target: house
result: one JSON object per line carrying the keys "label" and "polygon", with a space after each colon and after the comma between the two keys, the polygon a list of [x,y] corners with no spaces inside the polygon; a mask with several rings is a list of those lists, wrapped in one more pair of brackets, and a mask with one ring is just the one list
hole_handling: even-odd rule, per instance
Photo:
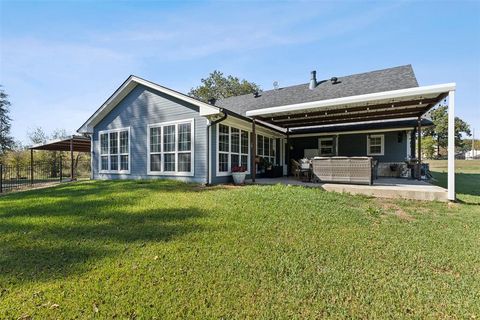
{"label": "house", "polygon": [[168,178],[201,183],[223,183],[231,181],[231,169],[235,166],[245,166],[252,180],[261,173],[262,169],[255,159],[274,164],[284,175],[288,175],[290,159],[318,156],[371,156],[379,162],[379,175],[389,175],[393,164],[404,164],[406,159],[415,158],[415,140],[422,127],[432,123],[420,117],[449,95],[453,96],[455,84],[449,84],[419,87],[412,67],[408,65],[347,76],[327,77],[327,80],[317,80],[315,71],[310,74],[310,82],[298,85],[238,96],[208,103],[203,102],[168,88],[135,76],[130,76],[112,95],[81,127],[77,132],[90,135],[92,150],[92,175],[94,179],[133,179]]}
{"label": "house", "polygon": [[480,150],[477,150],[473,149],[468,151],[465,153],[465,159],[468,160],[480,159]]}

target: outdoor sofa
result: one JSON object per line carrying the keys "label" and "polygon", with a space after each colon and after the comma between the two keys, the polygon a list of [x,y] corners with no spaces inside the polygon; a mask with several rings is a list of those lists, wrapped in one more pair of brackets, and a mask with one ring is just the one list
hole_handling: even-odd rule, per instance
{"label": "outdoor sofa", "polygon": [[370,157],[335,157],[314,157],[312,161],[312,166],[313,182],[330,182],[345,183],[364,184],[371,185],[373,181],[373,159]]}

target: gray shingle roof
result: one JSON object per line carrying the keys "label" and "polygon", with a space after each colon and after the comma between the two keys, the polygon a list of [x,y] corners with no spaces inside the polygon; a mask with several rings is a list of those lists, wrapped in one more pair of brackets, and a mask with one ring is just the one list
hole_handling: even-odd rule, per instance
{"label": "gray shingle roof", "polygon": [[321,80],[315,89],[309,90],[309,83],[260,92],[260,96],[255,98],[253,94],[242,95],[228,98],[217,101],[215,105],[232,111],[241,115],[245,116],[246,111],[277,106],[331,99],[349,96],[416,87],[419,87],[411,65],[406,65],[397,67],[357,74],[341,77],[337,77],[339,83],[334,84],[329,80]]}

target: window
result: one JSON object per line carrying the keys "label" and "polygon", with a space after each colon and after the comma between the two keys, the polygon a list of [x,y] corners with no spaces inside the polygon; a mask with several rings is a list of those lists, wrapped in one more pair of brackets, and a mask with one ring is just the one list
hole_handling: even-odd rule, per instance
{"label": "window", "polygon": [[193,119],[157,124],[148,125],[148,174],[182,175],[186,176],[193,175]]}
{"label": "window", "polygon": [[321,156],[325,156],[334,155],[334,147],[333,138],[331,137],[329,138],[320,138],[319,141],[319,151]]}
{"label": "window", "polygon": [[275,148],[276,150],[275,143],[275,139],[273,138],[266,137],[261,135],[257,135],[257,155],[263,158],[269,162],[273,164],[275,164]]}
{"label": "window", "polygon": [[218,145],[218,154],[217,175],[229,175],[233,166],[242,166],[246,167],[248,172],[250,167],[249,160],[249,134],[247,131],[221,124],[219,124],[217,137]]}
{"label": "window", "polygon": [[129,173],[130,156],[129,141],[129,129],[122,128],[113,130],[102,131],[99,133],[100,139],[100,158],[99,160],[100,172],[107,173]]}
{"label": "window", "polygon": [[370,135],[368,136],[367,137],[367,155],[384,155],[384,135]]}

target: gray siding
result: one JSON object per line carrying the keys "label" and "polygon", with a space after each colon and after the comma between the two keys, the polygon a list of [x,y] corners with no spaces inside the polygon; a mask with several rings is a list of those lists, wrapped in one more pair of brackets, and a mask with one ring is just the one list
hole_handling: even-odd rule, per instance
{"label": "gray siding", "polygon": [[[155,179],[168,178],[186,181],[206,183],[206,119],[200,116],[197,107],[154,90],[138,85],[94,128],[93,145],[93,173],[95,179],[130,179],[151,178]],[[194,118],[194,176],[186,177],[162,175],[147,175],[147,125],[150,124]],[[99,131],[119,128],[130,127],[130,174],[107,174],[99,173]]]}
{"label": "gray siding", "polygon": [[[407,156],[407,137],[404,131],[396,131],[392,132],[379,133],[385,135],[384,142],[385,148],[383,156],[372,156],[382,162],[391,162],[404,161]],[[367,133],[361,133],[357,134],[338,135],[338,156],[367,156]],[[318,148],[318,142],[319,136],[307,137],[291,138],[291,142],[293,146],[293,150],[291,152],[291,159],[301,159],[304,155],[303,149],[311,149]],[[399,134],[401,137],[399,140]]]}

